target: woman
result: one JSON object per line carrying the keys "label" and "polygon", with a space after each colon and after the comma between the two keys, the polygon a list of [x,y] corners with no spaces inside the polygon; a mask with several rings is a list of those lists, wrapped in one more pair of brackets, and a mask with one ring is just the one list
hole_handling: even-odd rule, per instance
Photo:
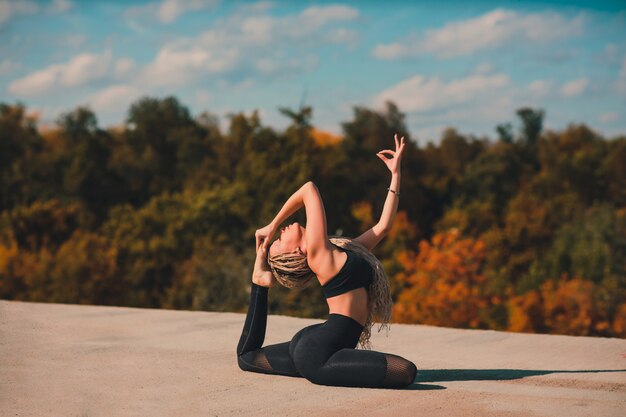
{"label": "woman", "polygon": [[[397,210],[399,195],[401,159],[405,143],[394,135],[396,150],[383,150],[376,155],[384,161],[391,173],[391,180],[380,221],[373,227],[355,239],[328,237],[324,206],[318,190],[312,182],[308,182],[290,197],[270,224],[255,232],[257,255],[253,272],[250,305],[237,349],[238,363],[241,370],[305,378],[313,383],[323,385],[361,387],[398,388],[406,387],[414,381],[418,369],[412,362],[396,355],[369,350],[370,330],[374,313],[387,327],[391,317],[391,301],[388,279],[380,263],[371,252],[391,227]],[[302,288],[315,278],[320,283],[329,307],[329,317],[325,322],[306,327],[295,334],[291,341],[262,347],[266,331],[268,290],[277,282],[288,288]],[[280,229],[280,237],[269,245],[280,224],[303,206],[306,212],[307,228],[295,223]],[[355,349],[359,341],[365,350]]]}

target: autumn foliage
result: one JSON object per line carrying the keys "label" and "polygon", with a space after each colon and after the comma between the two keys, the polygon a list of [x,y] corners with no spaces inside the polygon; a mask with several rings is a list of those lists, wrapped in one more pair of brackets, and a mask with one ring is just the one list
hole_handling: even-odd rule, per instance
{"label": "autumn foliage", "polygon": [[484,291],[485,276],[481,272],[485,257],[485,247],[482,242],[467,238],[460,239],[458,229],[435,235],[431,242],[424,240],[420,242],[417,256],[405,251],[397,256],[404,270],[393,278],[407,286],[401,293],[394,307],[393,315],[395,321],[407,323],[418,323],[455,327],[467,327],[476,328],[485,326],[480,318],[481,312],[488,304]]}
{"label": "autumn foliage", "polygon": [[489,315],[498,313],[498,305],[505,305],[508,314],[506,330],[517,332],[542,332],[577,335],[591,335],[604,334],[625,337],[626,303],[610,306],[610,294],[606,294],[607,289],[580,278],[569,278],[565,275],[556,280],[547,280],[536,290],[531,290],[519,295],[513,295],[511,287],[507,288],[505,298],[487,292],[486,278],[483,273],[486,247],[482,241],[469,238],[461,238],[456,228],[435,235],[431,242],[424,240],[420,242],[417,255],[405,250],[398,255],[398,260],[403,266],[403,271],[395,275],[394,280],[404,287],[399,295],[393,311],[393,316],[396,322],[467,328],[489,328]]}
{"label": "autumn foliage", "polygon": [[[544,110],[523,108],[516,111],[518,125],[507,122],[496,127],[497,138],[477,137],[447,128],[436,145],[410,135],[399,107],[389,101],[381,111],[355,106],[351,119],[341,123],[342,134],[326,132],[312,125],[313,108],[278,109],[291,123],[281,132],[263,124],[259,112],[230,114],[225,128],[209,111],[195,116],[174,97],[158,98],[144,97],[131,104],[123,125],[108,129],[100,128],[95,112],[83,106],[60,115],[55,126],[43,129],[24,106],[0,103],[0,299],[245,312],[254,256],[254,230],[268,223],[287,199],[306,181],[314,181],[324,200],[328,235],[357,236],[377,223],[388,193],[389,173],[375,153],[393,147],[394,133],[407,139],[402,166],[401,198],[393,226],[374,250],[389,276],[396,322],[498,330],[626,338],[626,137],[605,138],[585,125],[571,124],[561,131],[543,130]],[[329,313],[320,285],[312,285],[298,292],[275,286],[270,297],[271,313],[323,318]],[[287,221],[307,222],[303,209]]]}

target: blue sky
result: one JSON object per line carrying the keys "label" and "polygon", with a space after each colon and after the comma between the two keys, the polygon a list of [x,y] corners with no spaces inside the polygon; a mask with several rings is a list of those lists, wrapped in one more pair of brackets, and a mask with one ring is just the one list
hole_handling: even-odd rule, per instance
{"label": "blue sky", "polygon": [[227,113],[259,109],[263,123],[281,129],[289,122],[277,109],[282,106],[297,108],[303,100],[314,109],[313,124],[322,129],[341,134],[341,122],[351,120],[354,106],[382,109],[386,100],[393,100],[405,114],[410,134],[422,144],[439,141],[441,131],[450,125],[467,134],[495,136],[494,127],[499,123],[515,120],[515,110],[523,106],[542,107],[546,112],[545,127],[559,131],[571,123],[584,123],[608,137],[626,133],[626,3],[590,1],[473,2],[409,1],[261,1],[189,0],[125,1],[22,1],[0,0],[0,102],[21,102],[40,115],[41,125],[53,123],[60,113],[88,104],[96,113],[101,126],[123,124],[130,103],[145,95],[160,97],[175,95],[196,115],[205,110],[220,116],[223,127],[227,127]]}

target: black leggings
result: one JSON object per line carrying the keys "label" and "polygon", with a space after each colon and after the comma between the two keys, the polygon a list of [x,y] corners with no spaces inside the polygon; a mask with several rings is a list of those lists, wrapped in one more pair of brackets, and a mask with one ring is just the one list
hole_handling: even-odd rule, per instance
{"label": "black leggings", "polygon": [[336,386],[383,388],[403,388],[413,383],[417,372],[416,364],[399,356],[370,350],[355,350],[357,345],[363,326],[355,320],[347,316],[331,313],[325,322],[305,327],[296,333],[291,341],[262,347],[265,337],[268,307],[268,288],[252,283],[250,303],[243,329],[237,348],[238,365],[242,370],[270,374],[305,378],[314,384]]}

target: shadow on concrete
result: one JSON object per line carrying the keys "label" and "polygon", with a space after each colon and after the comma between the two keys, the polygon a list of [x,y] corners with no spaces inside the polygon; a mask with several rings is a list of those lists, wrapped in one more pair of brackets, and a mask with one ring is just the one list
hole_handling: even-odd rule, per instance
{"label": "shadow on concrete", "polygon": [[626,369],[618,370],[533,370],[511,369],[443,369],[429,370],[419,369],[414,382],[418,383],[427,382],[458,381],[481,380],[507,380],[518,379],[531,376],[545,375],[555,373],[587,373],[610,372],[626,372]]}

